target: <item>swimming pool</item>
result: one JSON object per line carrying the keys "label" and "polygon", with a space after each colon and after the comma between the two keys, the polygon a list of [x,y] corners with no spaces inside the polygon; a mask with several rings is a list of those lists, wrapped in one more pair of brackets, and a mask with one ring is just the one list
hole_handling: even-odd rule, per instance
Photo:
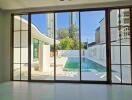
{"label": "swimming pool", "polygon": [[[106,72],[106,67],[103,66],[97,63],[86,58],[81,58],[81,71],[86,72]],[[80,65],[79,58],[75,57],[69,57],[64,67],[64,70],[67,71],[76,71],[80,70]]]}

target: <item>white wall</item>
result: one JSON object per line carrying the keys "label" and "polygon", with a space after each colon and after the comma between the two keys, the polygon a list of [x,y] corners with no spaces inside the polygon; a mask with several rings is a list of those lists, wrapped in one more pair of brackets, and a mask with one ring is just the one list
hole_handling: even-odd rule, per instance
{"label": "white wall", "polygon": [[91,47],[90,47],[86,50],[85,51],[85,57],[91,60],[104,66],[106,66],[106,45],[104,44],[98,44],[100,45],[95,45]]}
{"label": "white wall", "polygon": [[79,50],[58,50],[58,56],[62,56],[71,57],[79,57]]}
{"label": "white wall", "polygon": [[[98,63],[104,66],[106,66],[106,44],[102,44],[100,45],[95,45],[91,47],[88,48],[88,50],[85,50],[85,57]],[[120,64],[120,47],[118,46],[111,46],[111,63],[114,64]],[[129,46],[127,47],[122,46],[121,49],[121,56],[122,64],[130,64],[130,48]],[[117,44],[117,42],[113,43],[116,44]],[[127,41],[126,44],[128,44]]]}

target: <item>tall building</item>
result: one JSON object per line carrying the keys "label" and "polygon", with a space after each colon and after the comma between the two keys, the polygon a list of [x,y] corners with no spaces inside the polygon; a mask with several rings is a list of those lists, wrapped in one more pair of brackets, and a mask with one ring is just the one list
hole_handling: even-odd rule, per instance
{"label": "tall building", "polygon": [[105,29],[106,31],[105,22],[105,18],[101,19],[100,23],[99,21],[100,25],[96,30],[95,35],[95,42],[98,43],[105,43],[106,39],[105,35],[106,37],[105,32],[106,34]]}
{"label": "tall building", "polygon": [[[111,21],[111,27],[115,27],[115,29],[111,29],[111,36],[112,36],[111,38],[114,42],[116,40],[117,42],[120,38],[121,40],[128,39],[129,38],[130,30],[129,28],[130,24],[130,20],[129,16],[130,18],[129,11],[128,9],[122,9],[119,11],[120,10],[115,10],[111,11],[111,19],[114,21]],[[120,27],[120,31],[119,29]]]}
{"label": "tall building", "polygon": [[47,17],[47,21],[46,19],[47,23],[46,22],[47,26],[46,24],[47,27],[47,33],[50,38],[54,38],[54,14],[52,14],[48,13],[46,17]]}
{"label": "tall building", "polygon": [[76,20],[77,22],[77,12],[70,12],[69,17],[70,21],[69,19],[70,27],[72,25],[76,25],[77,24]]}
{"label": "tall building", "polygon": [[129,10],[127,9],[122,9],[121,12],[121,19],[120,17],[121,22],[121,26],[125,27],[123,28],[121,28],[121,39],[128,39],[130,36],[130,28],[129,30],[130,23],[130,19]]}
{"label": "tall building", "polygon": [[[47,17],[47,18],[46,22],[47,21],[46,25],[47,29],[47,34],[50,38],[54,38],[54,14],[52,14],[48,13],[46,17]],[[69,21],[70,25],[68,26],[75,25],[76,25],[77,21],[76,23],[77,19],[77,12],[71,12],[69,15]],[[56,18],[56,20],[57,20],[57,19]]]}
{"label": "tall building", "polygon": [[96,30],[95,35],[95,40],[96,44],[99,43],[100,43],[100,28],[99,26]]}

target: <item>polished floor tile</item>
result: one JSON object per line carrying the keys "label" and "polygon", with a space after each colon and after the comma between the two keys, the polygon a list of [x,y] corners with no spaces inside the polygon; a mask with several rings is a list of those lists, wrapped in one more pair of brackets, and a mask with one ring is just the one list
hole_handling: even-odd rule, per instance
{"label": "polished floor tile", "polygon": [[4,83],[0,83],[0,100],[132,100],[132,86],[130,85],[111,85],[93,84],[79,84],[61,83],[37,83],[19,82],[8,82]]}

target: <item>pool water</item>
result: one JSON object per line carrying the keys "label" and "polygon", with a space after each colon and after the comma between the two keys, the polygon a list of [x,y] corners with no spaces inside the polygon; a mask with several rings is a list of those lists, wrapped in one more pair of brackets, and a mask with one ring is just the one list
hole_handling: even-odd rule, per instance
{"label": "pool water", "polygon": [[[106,67],[103,66],[97,63],[86,58],[82,58],[81,61],[81,71],[86,72],[106,72]],[[68,59],[65,65],[64,70],[67,71],[79,71],[80,69],[80,61],[79,63],[80,59],[79,58],[71,57],[69,58]]]}

